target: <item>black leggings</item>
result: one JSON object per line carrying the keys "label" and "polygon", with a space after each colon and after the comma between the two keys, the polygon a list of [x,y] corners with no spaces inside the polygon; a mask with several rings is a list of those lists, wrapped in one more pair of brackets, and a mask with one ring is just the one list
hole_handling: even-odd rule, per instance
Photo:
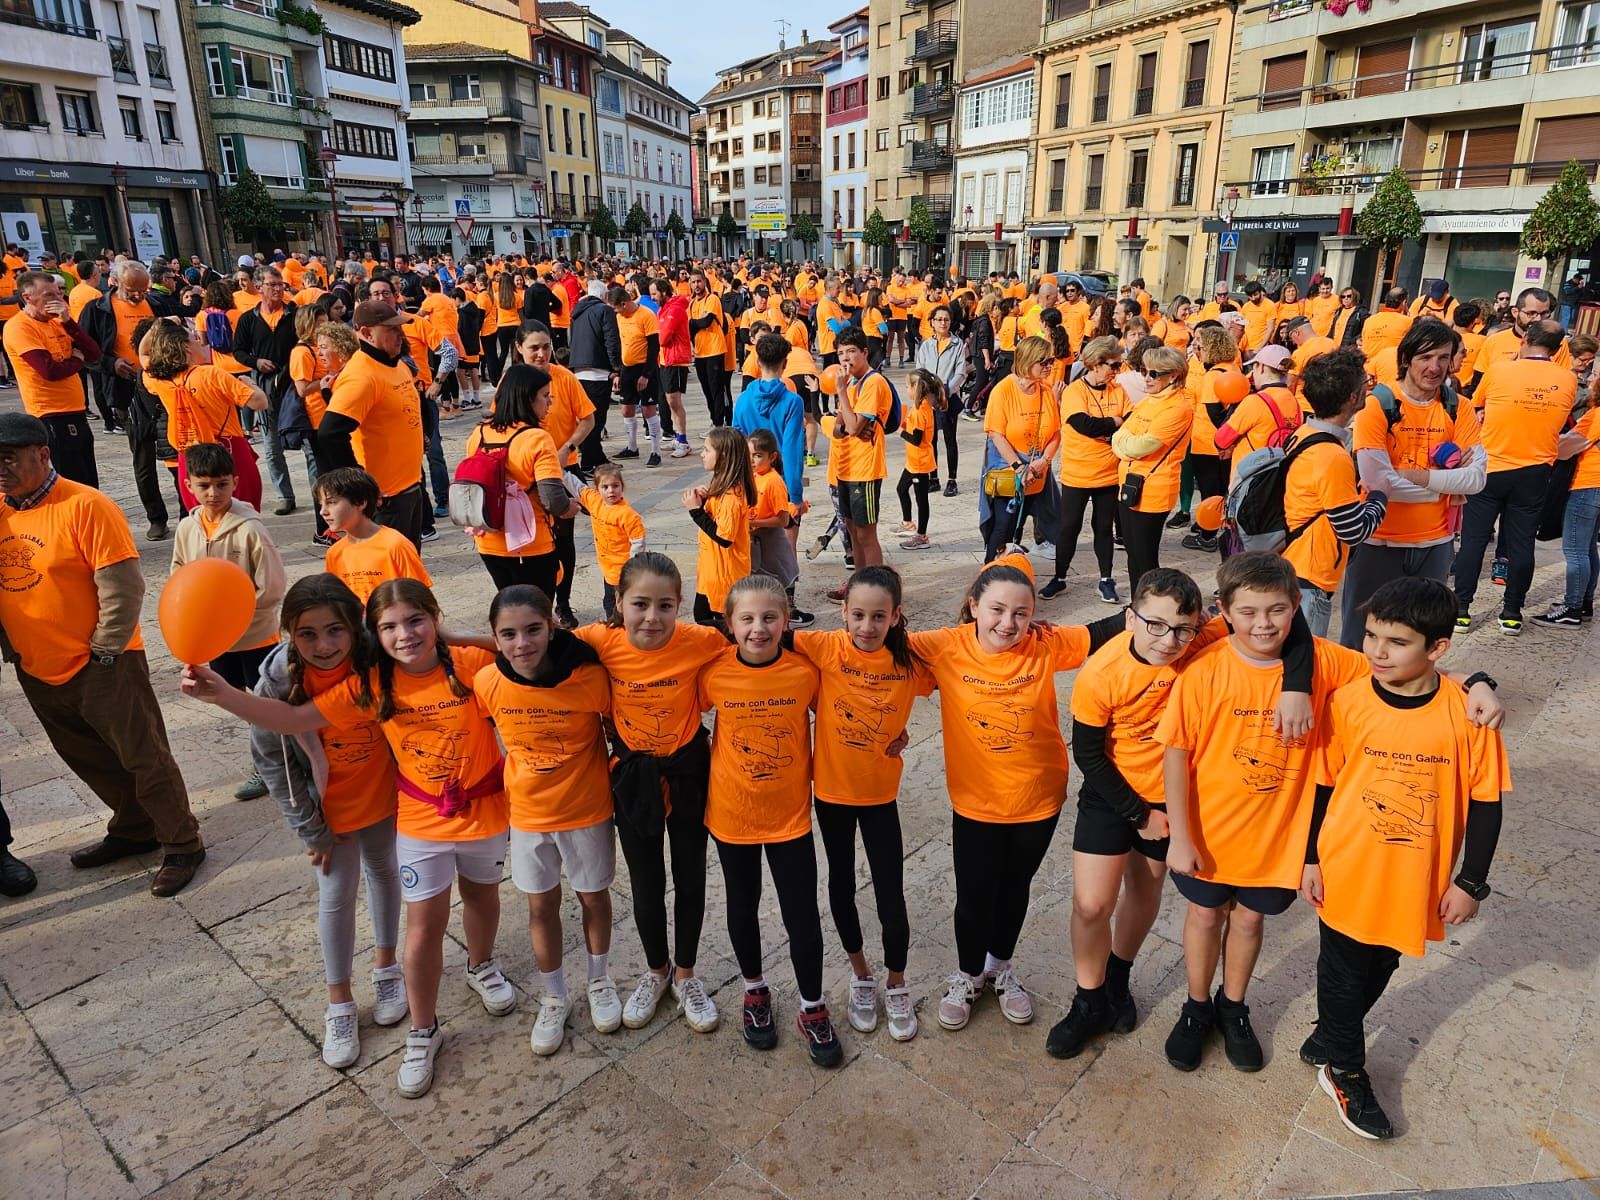
{"label": "black leggings", "polygon": [[1227,495],[1228,464],[1214,454],[1198,454],[1190,455],[1193,478],[1201,499]]}
{"label": "black leggings", "polygon": [[[703,819],[703,808],[681,811],[676,808],[667,813],[664,832],[649,838],[637,832],[627,820],[616,820],[619,843],[628,869],[634,917],[649,968],[658,972],[674,961],[678,967],[692,968],[696,963],[705,910],[707,835]],[[666,902],[666,879],[665,842],[670,842],[674,913],[673,957],[669,958]]]}
{"label": "black leggings", "polygon": [[1159,550],[1167,512],[1149,513],[1131,510],[1127,505],[1119,503],[1120,524],[1126,555],[1130,589],[1136,591],[1139,580],[1144,573],[1159,566]]}
{"label": "black leggings", "polygon": [[555,600],[558,606],[569,607],[576,566],[576,553],[574,537],[575,519],[557,517],[552,519],[552,533],[555,546],[554,553],[560,569],[560,580],[551,579],[555,590]]}
{"label": "black leggings", "polygon": [[1331,1066],[1338,1071],[1361,1070],[1365,1064],[1364,1018],[1383,993],[1399,963],[1400,952],[1390,947],[1359,942],[1320,922],[1320,948],[1317,966],[1317,1032],[1327,1049]]}
{"label": "black leggings", "polygon": [[910,934],[903,882],[903,840],[896,801],[869,805],[840,804],[816,799],[815,812],[828,863],[828,895],[833,920],[847,955],[862,951],[864,940],[856,907],[855,832],[858,825],[869,866],[882,935],[885,969],[896,974],[906,970]]}
{"label": "black leggings", "polygon": [[956,889],[954,924],[960,970],[974,978],[984,970],[986,953],[1001,961],[1010,961],[1027,914],[1031,881],[1041,865],[1058,822],[1058,815],[1039,821],[1001,824],[978,821],[953,813],[952,850]]}
{"label": "black leggings", "polygon": [[485,346],[488,356],[486,365],[493,375],[492,382],[497,385],[507,366],[513,362],[518,331],[517,326],[505,326],[497,329]]}
{"label": "black leggings", "polygon": [[713,427],[722,427],[729,423],[732,414],[724,408],[724,392],[726,384],[726,373],[721,356],[705,356],[694,358],[695,373],[705,397],[710,421]]}
{"label": "black leggings", "polygon": [[552,596],[556,585],[557,557],[554,551],[543,554],[523,557],[479,554],[498,591],[513,585],[531,585],[540,589],[547,597]]}
{"label": "black leggings", "polygon": [[910,521],[912,514],[912,493],[915,489],[917,517],[917,534],[926,535],[929,518],[929,495],[938,488],[938,476],[937,471],[925,474],[914,474],[908,470],[903,470],[897,486],[897,492],[900,502],[903,520]]}
{"label": "black leggings", "polygon": [[959,459],[957,437],[959,419],[963,410],[960,394],[954,394],[947,397],[947,408],[942,412],[935,412],[936,427],[941,430],[944,446],[944,456],[942,464],[946,478],[954,482],[958,476],[958,463]]}
{"label": "black leggings", "polygon": [[801,837],[785,842],[761,844],[734,844],[715,840],[725,880],[728,931],[741,973],[747,979],[762,978],[763,971],[759,907],[761,891],[761,857],[764,849],[779,903],[782,920],[790,942],[790,955],[802,1001],[813,1001],[822,999],[823,945],[819,912],[816,900],[817,872],[812,836],[809,831]]}
{"label": "black leggings", "polygon": [[[1038,499],[1042,492],[1013,498],[995,497],[991,503],[991,524],[987,541],[985,563],[992,561],[1010,544],[1019,540],[1028,518],[1032,516]],[[1020,506],[1020,512],[1010,511],[1009,506],[1014,499]]]}
{"label": "black leggings", "polygon": [[1113,564],[1113,529],[1118,500],[1118,486],[1112,484],[1096,488],[1063,486],[1061,490],[1061,519],[1056,541],[1055,578],[1064,578],[1070,566],[1082,528],[1085,509],[1092,504],[1091,524],[1094,550],[1102,579],[1111,577]]}
{"label": "black leggings", "polygon": [[970,392],[971,398],[970,408],[973,412],[980,415],[985,411],[988,394],[996,377],[992,371],[984,366],[980,355],[974,360]]}

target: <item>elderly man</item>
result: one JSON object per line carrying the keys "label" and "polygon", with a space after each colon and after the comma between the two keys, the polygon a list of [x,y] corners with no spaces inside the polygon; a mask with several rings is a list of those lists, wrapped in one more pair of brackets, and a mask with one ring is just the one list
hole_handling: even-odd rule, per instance
{"label": "elderly man", "polygon": [[83,374],[87,363],[99,360],[100,348],[70,316],[56,277],[42,272],[24,272],[18,287],[23,306],[19,315],[4,324],[3,346],[14,367],[25,412],[41,420],[48,432],[52,459],[63,476],[96,488],[99,482],[91,427],[87,416]]}
{"label": "elderly man", "polygon": [[52,744],[67,766],[113,811],[103,840],[70,855],[74,867],[90,868],[161,849],[164,858],[151,886],[152,895],[171,896],[184,888],[206,856],[181,774],[171,754],[160,707],[152,690],[138,619],[145,589],[136,547],[122,511],[99,491],[61,477],[52,466],[45,425],[33,416],[0,413],[0,626],[16,653],[18,682]]}
{"label": "elderly man", "polygon": [[568,365],[577,377],[596,412],[595,428],[581,446],[581,469],[586,472],[607,461],[602,445],[611,398],[618,384],[622,365],[620,332],[615,310],[607,303],[607,286],[601,279],[588,282],[585,295],[572,312]]}
{"label": "elderly man", "polygon": [[[291,385],[288,371],[290,355],[297,341],[295,333],[295,303],[287,298],[288,283],[277,267],[259,267],[254,275],[261,295],[260,303],[241,314],[234,335],[234,358],[251,369],[257,384],[269,399],[264,436],[268,474],[280,500],[273,514],[281,516],[294,512],[296,500],[278,427],[283,400]],[[317,476],[317,463],[309,439],[304,446],[309,480],[313,485]]]}

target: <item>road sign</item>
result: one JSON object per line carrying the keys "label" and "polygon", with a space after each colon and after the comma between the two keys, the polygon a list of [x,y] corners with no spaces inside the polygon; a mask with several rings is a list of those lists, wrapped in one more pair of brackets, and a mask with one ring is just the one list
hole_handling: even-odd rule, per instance
{"label": "road sign", "polygon": [[1240,236],[1238,232],[1229,230],[1220,233],[1220,251],[1224,253],[1238,252]]}
{"label": "road sign", "polygon": [[457,218],[470,218],[472,215],[470,197],[454,200],[455,214]]}
{"label": "road sign", "polygon": [[455,224],[461,237],[465,240],[469,238],[475,224],[474,218],[469,217],[456,217]]}

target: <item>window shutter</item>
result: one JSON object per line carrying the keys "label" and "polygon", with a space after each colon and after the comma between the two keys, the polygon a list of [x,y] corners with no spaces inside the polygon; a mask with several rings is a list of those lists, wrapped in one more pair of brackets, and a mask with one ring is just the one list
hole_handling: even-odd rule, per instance
{"label": "window shutter", "polygon": [[1394,93],[1406,90],[1407,84],[1406,72],[1410,66],[1412,39],[1406,38],[1362,47],[1358,52],[1356,97]]}
{"label": "window shutter", "polygon": [[1301,89],[1304,85],[1307,57],[1305,52],[1271,59],[1265,62],[1263,90],[1260,106],[1263,110],[1301,105]]}
{"label": "window shutter", "polygon": [[1539,121],[1532,159],[1541,165],[1530,168],[1529,182],[1552,182],[1568,160],[1593,161],[1600,147],[1600,115],[1581,115],[1546,119]]}

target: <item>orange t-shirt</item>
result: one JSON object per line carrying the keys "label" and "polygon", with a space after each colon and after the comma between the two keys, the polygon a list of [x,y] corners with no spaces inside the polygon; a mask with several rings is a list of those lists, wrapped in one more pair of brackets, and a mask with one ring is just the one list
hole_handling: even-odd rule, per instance
{"label": "orange t-shirt", "polygon": [[430,351],[437,351],[446,339],[438,327],[420,314],[412,314],[401,328],[406,342],[407,351],[416,367],[415,382],[426,388],[434,382],[429,357]]}
{"label": "orange t-shirt", "polygon": [[[489,716],[475,695],[456,696],[442,665],[424,674],[410,674],[397,664],[393,673],[394,716],[380,723],[401,775],[423,791],[438,796],[452,782],[467,791],[482,782],[502,757]],[[397,831],[410,838],[443,842],[469,841],[504,833],[509,827],[508,801],[504,789],[474,800],[462,816],[442,817],[434,804],[399,792],[397,799]],[[362,682],[354,677],[314,698],[313,703],[330,724],[343,729],[357,728],[373,721],[380,691],[377,671],[370,680],[374,705],[369,709],[358,701]],[[453,647],[451,651],[456,677],[466,684],[494,660],[491,652],[473,647]]]}
{"label": "orange t-shirt", "polygon": [[937,471],[936,430],[936,420],[931,402],[926,399],[916,406],[902,406],[901,434],[915,434],[920,431],[922,435],[919,443],[905,442],[905,469],[914,474],[930,474]]}
{"label": "orange t-shirt", "polygon": [[365,604],[373,591],[384,582],[400,578],[412,578],[431,588],[433,582],[416,549],[407,537],[393,529],[381,526],[369,537],[356,542],[347,534],[339,538],[325,552],[325,570],[339,578]]}
{"label": "orange t-shirt", "polygon": [[[986,436],[998,433],[1006,440],[1019,458],[1030,461],[1039,456],[1048,444],[1057,438],[1061,428],[1061,413],[1052,390],[1046,385],[1035,386],[1031,394],[1014,373],[1004,379],[992,390],[986,411],[984,429]],[[1025,483],[1026,495],[1036,495],[1044,489],[1047,476],[1041,475]]]}
{"label": "orange t-shirt", "polygon": [[740,660],[736,647],[730,646],[700,673],[699,704],[715,716],[705,815],[705,826],[718,841],[736,844],[763,844],[789,841],[810,835],[812,763],[809,711],[816,701],[819,684],[817,670],[807,659],[785,649],[770,663],[751,667]]}
{"label": "orange t-shirt", "polygon": [[700,725],[698,690],[701,668],[721,655],[730,643],[716,628],[676,623],[667,644],[651,651],[633,648],[623,628],[600,624],[582,625],[575,634],[596,650],[610,678],[612,720],[618,737],[629,749],[666,757],[689,742]]}
{"label": "orange t-shirt", "polygon": [[1296,375],[1303,375],[1307,365],[1316,358],[1338,349],[1337,344],[1329,337],[1320,335],[1309,338],[1291,353],[1291,370]]}
{"label": "orange t-shirt", "polygon": [[114,356],[120,359],[137,362],[138,356],[132,342],[133,334],[140,322],[155,315],[147,300],[130,306],[113,292],[110,303],[115,317],[116,331],[115,339],[110,349]]}
{"label": "orange t-shirt", "polygon": [[1328,521],[1320,518],[1329,510],[1362,501],[1364,494],[1359,486],[1354,459],[1344,445],[1328,442],[1308,447],[1290,466],[1284,490],[1285,528],[1291,531],[1305,527],[1303,533],[1283,549],[1282,556],[1294,566],[1298,577],[1325,591],[1335,591],[1348,564],[1350,548],[1340,541]]}
{"label": "orange t-shirt", "polygon": [[238,410],[253,396],[254,388],[242,379],[213,364],[205,364],[191,368],[173,380],[158,380],[146,373],[142,376],[145,389],[157,397],[167,410],[169,421],[168,442],[181,454],[188,446],[203,442],[218,442],[225,438],[244,436]]}
{"label": "orange t-shirt", "polygon": [[[551,403],[541,427],[549,435],[556,450],[570,440],[581,421],[595,413],[595,409],[576,377],[570,370],[553,362],[548,369],[551,379]],[[577,462],[578,455],[575,449],[561,466],[569,466]]]}
{"label": "orange t-shirt", "polygon": [[1304,303],[1304,313],[1308,318],[1315,333],[1320,337],[1330,337],[1334,316],[1341,306],[1338,296],[1319,297],[1308,298]]}
{"label": "orange t-shirt", "polygon": [[362,348],[354,354],[335,380],[328,409],[356,421],[360,426],[353,435],[353,448],[360,463],[375,479],[383,496],[394,496],[420,482],[423,442],[420,402],[411,373],[401,361],[389,366]]}
{"label": "orange t-shirt", "polygon": [[262,297],[260,293],[253,293],[240,289],[233,292],[233,307],[242,313],[256,307],[261,303]]}
{"label": "orange t-shirt", "polygon": [[[1465,387],[1471,381],[1482,346],[1486,339],[1483,334],[1456,327],[1456,331],[1463,341],[1463,356],[1461,366],[1454,377],[1459,387]],[[1475,406],[1482,407],[1476,394],[1474,398]]]}
{"label": "orange t-shirt", "polygon": [[549,833],[586,828],[611,819],[613,806],[602,719],[609,709],[609,684],[604,669],[593,663],[579,666],[556,686],[540,687],[510,676],[495,662],[478,670],[472,684],[478,700],[493,722],[506,751],[505,781],[511,826],[524,832]]}
{"label": "orange t-shirt", "polygon": [[44,351],[54,362],[64,362],[73,356],[73,340],[57,319],[39,321],[23,311],[5,321],[0,339],[13,366],[23,407],[33,417],[82,412],[86,406],[82,373],[57,380],[48,380],[38,373],[24,360],[23,355],[36,350]]}
{"label": "orange t-shirt", "polygon": [[[313,382],[319,380],[323,373],[319,356],[315,349],[298,343],[291,351],[289,365],[289,374],[292,382]],[[326,398],[319,387],[314,387],[301,397],[314,430],[318,428],[326,411]]]}
{"label": "orange t-shirt", "polygon": [[[89,662],[89,641],[98,623],[99,601],[93,573],[99,569],[140,557],[125,516],[115,502],[97,490],[62,477],[39,504],[20,511],[0,502],[0,620],[19,656],[21,670],[47,684],[65,684]],[[145,646],[137,626],[124,650],[142,650]]]}
{"label": "orange t-shirt", "polygon": [[[1272,714],[1282,687],[1282,662],[1248,662],[1228,639],[1201,651],[1178,676],[1155,734],[1158,743],[1189,751],[1189,829],[1202,865],[1196,877],[1233,886],[1299,888],[1312,813],[1316,776],[1312,741],[1303,737],[1286,746],[1272,727]],[[1313,713],[1321,714],[1333,690],[1370,673],[1364,656],[1318,637],[1314,649]]]}
{"label": "orange t-shirt", "polygon": [[1471,801],[1497,803],[1513,786],[1501,733],[1468,722],[1463,692],[1453,682],[1441,678],[1433,696],[1421,707],[1403,709],[1386,701],[1368,680],[1355,681],[1332,695],[1326,716],[1321,781],[1334,787],[1317,843],[1325,890],[1319,917],[1332,928],[1363,943],[1391,947],[1409,955],[1422,956],[1426,943],[1446,937],[1438,906],[1451,883]]}
{"label": "orange t-shirt", "polygon": [[1218,453],[1215,437],[1217,426],[1213,419],[1208,406],[1219,403],[1224,411],[1224,422],[1233,406],[1219,400],[1215,393],[1215,385],[1219,376],[1234,369],[1231,364],[1219,364],[1205,369],[1199,378],[1191,430],[1190,452],[1197,455],[1214,456]]}
{"label": "orange t-shirt", "polygon": [[1244,458],[1254,450],[1264,448],[1282,429],[1291,431],[1299,426],[1302,416],[1301,409],[1286,386],[1272,385],[1260,391],[1252,391],[1233,409],[1218,436],[1219,443],[1226,443],[1231,459],[1230,484]]}
{"label": "orange t-shirt", "polygon": [[835,352],[837,334],[829,325],[830,320],[847,323],[848,319],[843,307],[837,302],[825,297],[818,302],[815,314],[817,331],[817,353],[825,355]]}
{"label": "orange t-shirt", "polygon": [[[395,765],[379,723],[369,717],[365,722],[345,727],[325,727],[317,731],[328,765],[328,776],[321,803],[325,823],[334,834],[351,833],[392,816],[396,812],[397,790],[394,780]],[[302,672],[302,685],[307,697],[314,698],[352,678],[352,669],[348,661],[335,668],[319,669],[307,664]]]}
{"label": "orange t-shirt", "polygon": [[73,287],[67,296],[68,306],[68,314],[73,321],[78,321],[83,310],[88,304],[100,298],[103,294],[100,289],[91,284],[79,283]]}
{"label": "orange t-shirt", "polygon": [[722,357],[728,349],[722,323],[724,319],[721,303],[716,295],[709,294],[697,300],[691,300],[688,317],[690,321],[697,321],[707,316],[712,318],[711,322],[692,336],[694,358]]}
{"label": "orange t-shirt", "polygon": [[[1446,441],[1453,442],[1464,454],[1481,443],[1479,424],[1471,405],[1461,399],[1453,423],[1442,401],[1420,406],[1396,392],[1401,416],[1391,430],[1377,398],[1371,395],[1353,422],[1352,449],[1358,453],[1364,450],[1384,450],[1397,468],[1429,469],[1432,450]],[[1442,542],[1451,536],[1448,520],[1449,498],[1442,496],[1433,501],[1389,503],[1383,523],[1373,535],[1373,540],[1401,544]]]}
{"label": "orange t-shirt", "polygon": [[1268,332],[1278,315],[1278,306],[1272,302],[1264,299],[1258,302],[1246,301],[1238,307],[1245,322],[1244,336],[1239,349],[1255,351],[1268,343]]}
{"label": "orange t-shirt", "polygon": [[1487,470],[1494,472],[1554,462],[1560,436],[1576,401],[1577,382],[1572,370],[1545,359],[1506,359],[1491,365],[1480,380],[1473,399],[1482,401],[1481,439],[1488,456]]}
{"label": "orange t-shirt", "polygon": [[639,366],[645,364],[648,358],[648,339],[652,336],[659,336],[659,327],[655,314],[642,305],[638,305],[631,316],[617,315],[617,322],[621,346],[621,361],[624,366]]}
{"label": "orange t-shirt", "polygon": [[646,532],[642,518],[626,499],[615,505],[609,505],[595,488],[588,487],[581,490],[578,499],[591,518],[596,555],[605,581],[614,587],[619,583],[621,570],[633,555],[632,542],[644,540]]}
{"label": "orange t-shirt", "polygon": [[[1600,487],[1600,444],[1595,444],[1582,452],[1571,484],[1571,490]],[[1600,408],[1591,408],[1577,423],[1576,430],[1590,443],[1600,443]]]}
{"label": "orange t-shirt", "polygon": [[473,536],[479,553],[496,557],[517,557],[541,555],[552,552],[555,546],[551,521],[537,495],[537,483],[542,480],[560,480],[561,474],[554,443],[546,429],[515,425],[501,432],[481,423],[468,437],[463,457],[475,454],[487,434],[489,447],[509,446],[504,462],[505,473],[531,496],[537,531],[534,541],[514,552],[508,548],[504,530],[484,530]]}
{"label": "orange t-shirt", "polygon": [[752,520],[770,518],[784,512],[794,512],[782,474],[769,468],[764,471],[755,471],[757,499],[749,514]]}
{"label": "orange t-shirt", "polygon": [[886,442],[883,428],[892,406],[890,387],[881,372],[872,369],[858,380],[851,378],[845,387],[851,409],[859,416],[873,418],[862,434],[870,435],[869,440],[857,435],[835,438],[830,443],[830,457],[839,457],[838,478],[843,482],[881,480],[887,477]]}
{"label": "orange t-shirt", "polygon": [[722,612],[727,593],[733,584],[751,572],[751,555],[749,520],[750,508],[740,487],[705,500],[704,509],[713,519],[718,536],[732,543],[726,547],[716,544],[704,530],[698,530],[698,553],[695,589],[706,597],[713,612]]}
{"label": "orange t-shirt", "polygon": [[1412,323],[1412,318],[1406,314],[1389,310],[1381,310],[1370,315],[1362,326],[1361,337],[1361,350],[1370,359],[1386,347],[1397,346]]}
{"label": "orange t-shirt", "polygon": [[1398,350],[1397,346],[1387,346],[1367,358],[1366,366],[1368,373],[1375,382],[1395,389],[1399,386]]}
{"label": "orange t-shirt", "polygon": [[1089,633],[1083,626],[1056,626],[1031,630],[1016,648],[997,654],[987,653],[978,643],[975,624],[910,634],[912,649],[923,659],[939,690],[946,782],[954,811],[972,820],[1003,824],[1039,821],[1058,814],[1065,799],[1068,773],[1067,754],[1060,726],[1054,674],[1081,666],[1089,652]]}
{"label": "orange t-shirt", "polygon": [[[1469,356],[1463,365],[1464,372],[1470,367],[1473,372],[1486,373],[1489,367],[1499,361],[1515,359],[1521,353],[1522,335],[1513,327],[1486,336],[1480,344],[1475,358]],[[1571,367],[1570,353],[1565,338],[1557,351],[1553,353],[1551,361],[1562,367]]]}
{"label": "orange t-shirt", "polygon": [[1127,394],[1114,381],[1101,388],[1095,388],[1083,377],[1066,386],[1060,405],[1061,454],[1060,479],[1061,485],[1082,488],[1097,488],[1118,485],[1119,461],[1110,447],[1109,436],[1102,438],[1087,437],[1075,431],[1069,423],[1070,416],[1084,415],[1094,419],[1125,417],[1129,410]]}
{"label": "orange t-shirt", "polygon": [[818,799],[840,804],[867,805],[887,803],[897,798],[904,760],[885,754],[885,747],[905,729],[915,697],[929,695],[934,687],[932,675],[921,664],[899,667],[888,648],[869,653],[858,650],[847,631],[799,631],[794,634],[795,650],[816,666],[821,677],[816,706],[814,761],[814,790]]}
{"label": "orange t-shirt", "polygon": [[1160,439],[1162,447],[1138,459],[1119,459],[1119,485],[1125,482],[1131,473],[1145,476],[1143,492],[1135,511],[1169,513],[1177,499],[1183,460],[1189,447],[1191,426],[1194,420],[1194,405],[1189,392],[1183,386],[1173,386],[1144,400],[1132,409],[1120,432],[1130,435],[1146,435]]}

